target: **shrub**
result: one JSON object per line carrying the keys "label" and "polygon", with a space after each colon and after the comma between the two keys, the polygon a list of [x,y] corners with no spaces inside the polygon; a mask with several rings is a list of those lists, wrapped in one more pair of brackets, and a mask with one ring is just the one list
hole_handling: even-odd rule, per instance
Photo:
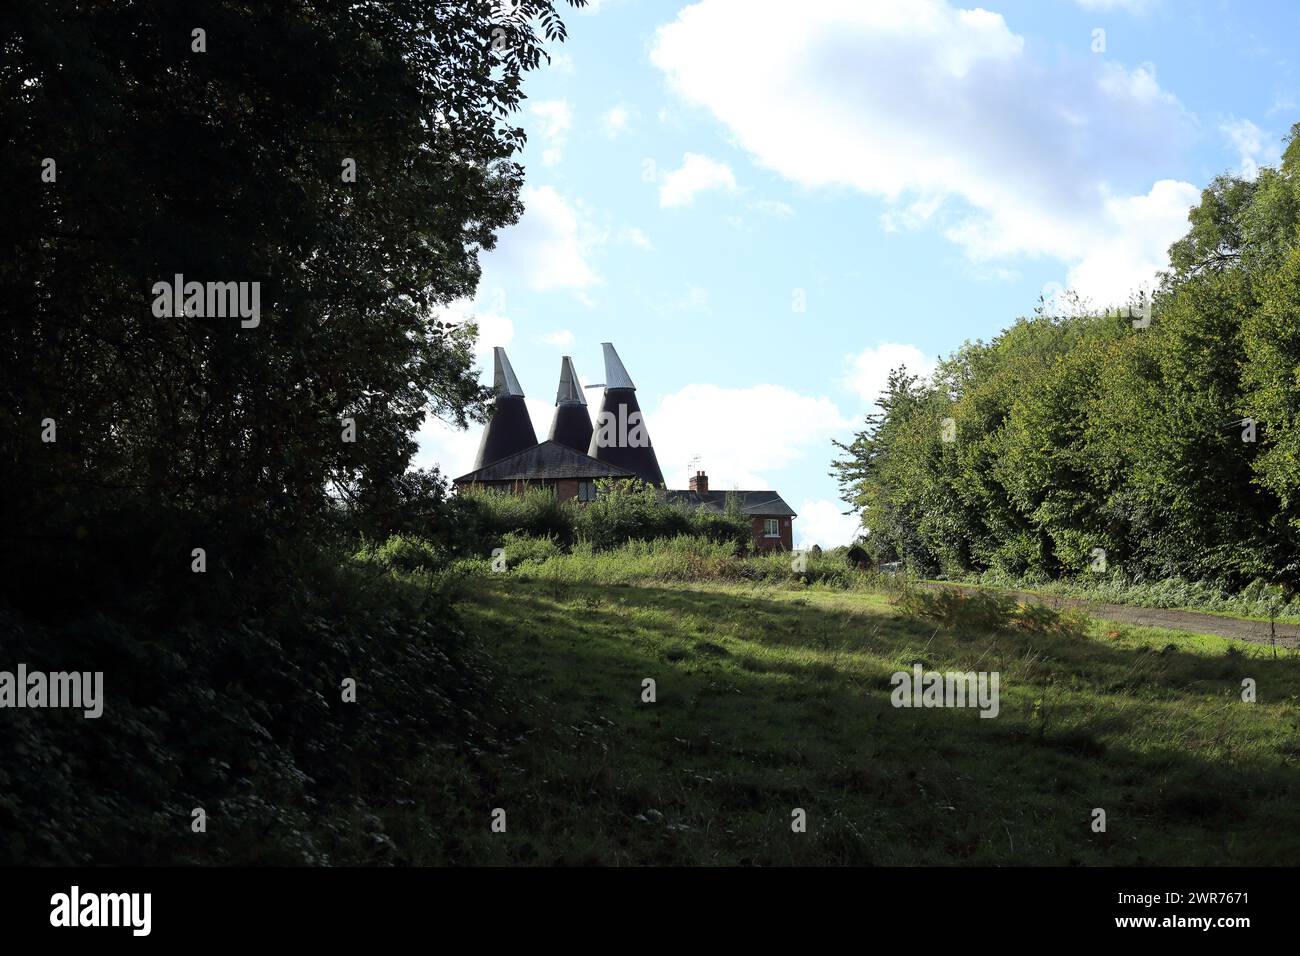
{"label": "shrub", "polygon": [[465,515],[466,532],[462,554],[485,554],[502,545],[507,534],[513,533],[536,538],[552,538],[563,544],[570,544],[575,540],[580,508],[575,502],[559,502],[552,488],[527,488],[521,495],[495,489],[473,488],[462,490],[459,495],[459,505]]}
{"label": "shrub", "polygon": [[696,511],[690,513],[689,524],[691,533],[716,543],[730,543],[733,548],[733,553],[738,555],[748,553],[752,545],[752,527],[749,519],[744,516],[734,498],[729,497],[727,506],[723,513]]}
{"label": "shrub", "polygon": [[1061,612],[1039,603],[1021,603],[1012,597],[988,591],[963,592],[948,588],[930,589],[902,586],[894,598],[894,604],[908,616],[933,621],[950,630],[972,632],[1000,632],[1013,630],[1027,633],[1078,636],[1086,632],[1089,622],[1086,612],[1077,608]]}
{"label": "shrub", "polygon": [[507,567],[511,569],[526,563],[540,563],[563,553],[564,550],[554,537],[533,537],[512,532],[505,535],[502,544]]}
{"label": "shrub", "polygon": [[[0,605],[0,625],[8,652],[34,670],[103,671],[103,715],[89,722],[75,711],[15,710],[0,737],[0,865],[312,864],[409,862],[410,845],[390,826],[391,807],[432,799],[418,773],[456,766],[491,733],[489,675],[440,594],[325,554],[316,572],[281,590],[277,605],[238,621],[190,621],[158,626],[144,607],[116,613],[88,612],[58,620],[39,620]],[[220,828],[220,840],[196,839],[189,831],[193,807],[203,807]],[[399,538],[383,560],[402,560],[421,551],[418,542]],[[357,681],[358,705],[342,702],[341,682],[349,676]]]}
{"label": "shrub", "polygon": [[933,621],[950,630],[977,631],[1004,631],[1012,628],[1017,614],[1017,604],[1014,599],[991,592],[980,591],[969,594],[949,588],[927,589],[903,588],[895,603],[909,616]]}
{"label": "shrub", "polygon": [[683,506],[665,501],[657,489],[638,481],[599,481],[599,499],[585,504],[574,501],[559,502],[551,488],[529,488],[521,495],[493,489],[473,488],[461,491],[446,520],[460,531],[456,555],[467,557],[484,556],[503,545],[508,534],[534,539],[550,539],[560,548],[572,547],[578,540],[588,541],[598,550],[615,548],[631,541],[649,541],[688,535],[730,545],[733,554],[746,554],[752,539],[751,525],[734,497],[729,497],[724,513],[689,511]]}
{"label": "shrub", "polygon": [[863,546],[855,544],[847,549],[846,554],[846,559],[850,566],[861,569],[865,569],[871,567],[872,563],[871,557]]}
{"label": "shrub", "polygon": [[376,547],[371,545],[364,546],[356,555],[357,560],[376,564],[385,569],[406,574],[422,571],[435,572],[445,567],[449,560],[447,553],[428,540],[412,535],[392,535],[383,544]]}
{"label": "shrub", "polygon": [[630,541],[648,541],[688,534],[691,530],[691,522],[685,510],[671,505],[661,499],[656,489],[639,481],[603,481],[598,483],[598,498],[581,509],[577,523],[578,535],[600,549],[612,548]]}

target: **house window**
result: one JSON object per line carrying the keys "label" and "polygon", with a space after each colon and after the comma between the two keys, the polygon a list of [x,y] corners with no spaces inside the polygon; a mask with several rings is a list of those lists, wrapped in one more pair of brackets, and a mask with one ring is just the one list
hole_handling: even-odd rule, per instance
{"label": "house window", "polygon": [[764,537],[775,538],[780,536],[778,520],[774,518],[764,519]]}
{"label": "house window", "polygon": [[588,502],[596,500],[597,494],[596,483],[593,481],[580,481],[578,485],[578,492],[577,496],[579,501]]}

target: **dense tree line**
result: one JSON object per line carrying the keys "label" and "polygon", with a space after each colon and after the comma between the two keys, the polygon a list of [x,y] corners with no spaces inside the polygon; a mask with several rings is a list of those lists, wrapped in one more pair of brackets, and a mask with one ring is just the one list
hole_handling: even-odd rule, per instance
{"label": "dense tree line", "polygon": [[1227,174],[1214,180],[1189,215],[1190,231],[1170,248],[1170,265],[1150,299],[1106,314],[1085,307],[1054,316],[1043,306],[989,342],[967,343],[926,379],[895,369],[878,406],[833,465],[846,501],[860,511],[867,550],[879,560],[901,560],[920,572],[962,574],[993,569],[1017,577],[1055,577],[1098,571],[1144,578],[1175,576],[1223,582],[1236,588],[1258,579],[1293,590],[1300,577],[1300,124],[1293,128],[1279,168],[1263,168],[1253,180]]}

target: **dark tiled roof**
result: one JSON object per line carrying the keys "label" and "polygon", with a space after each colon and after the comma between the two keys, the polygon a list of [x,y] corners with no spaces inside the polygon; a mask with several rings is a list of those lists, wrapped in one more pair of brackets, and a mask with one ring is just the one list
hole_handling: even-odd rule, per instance
{"label": "dark tiled roof", "polygon": [[597,460],[554,441],[548,440],[489,464],[454,480],[456,484],[496,481],[619,478],[635,478],[635,473],[618,466]]}
{"label": "dark tiled roof", "polygon": [[690,510],[702,509],[706,511],[718,513],[725,511],[727,495],[732,494],[737,495],[743,514],[751,516],[781,516],[796,517],[797,513],[773,490],[741,490],[731,491],[723,490],[700,492],[685,490],[676,490],[665,493],[668,502],[687,505]]}

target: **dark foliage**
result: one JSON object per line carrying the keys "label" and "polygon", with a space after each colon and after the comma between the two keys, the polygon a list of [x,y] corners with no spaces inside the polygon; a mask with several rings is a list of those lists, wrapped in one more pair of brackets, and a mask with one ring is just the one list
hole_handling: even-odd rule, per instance
{"label": "dark foliage", "polygon": [[[0,863],[363,862],[403,859],[377,808],[427,799],[409,774],[491,744],[481,724],[488,683],[444,602],[431,593],[404,594],[337,560],[357,538],[418,529],[451,538],[455,513],[438,474],[409,471],[415,432],[429,412],[463,425],[483,416],[486,393],[473,372],[474,327],[443,320],[443,306],[476,291],[479,253],[520,216],[522,130],[510,122],[522,98],[521,78],[565,32],[551,0],[521,0],[509,16],[481,1],[270,4],[17,0],[0,11],[0,323],[0,667],[103,671],[106,703],[101,719],[55,710],[7,710],[0,732]],[[166,315],[156,284],[242,282],[249,307],[257,283],[257,313]],[[192,808],[207,809],[208,834],[190,833]],[[359,703],[342,703],[341,681],[356,679]],[[194,573],[194,549],[204,549],[205,573]]]}
{"label": "dark foliage", "polygon": [[[56,574],[72,589],[138,586],[105,553],[134,558],[116,516],[132,514],[132,527],[167,534],[179,513],[224,575],[266,573],[262,540],[321,533],[339,500],[390,508],[415,447],[412,436],[428,410],[462,424],[482,414],[485,394],[472,372],[472,331],[440,319],[441,305],[475,293],[479,250],[493,247],[497,230],[518,220],[522,167],[512,159],[525,134],[507,121],[521,100],[521,76],[543,56],[535,30],[564,35],[550,0],[526,0],[505,20],[486,2],[313,3],[251,8],[218,0],[188,4],[59,1],[7,5],[0,19],[0,152],[5,183],[0,214],[0,302],[6,333],[0,340],[0,482],[4,489],[0,579],[22,595],[42,576]],[[154,285],[178,275],[187,282],[259,282],[260,316],[251,328],[238,317],[157,316]],[[44,159],[56,162],[54,182],[43,181]],[[46,420],[53,420],[57,441],[41,441]],[[344,160],[356,161],[356,182],[345,181]],[[344,418],[354,421],[356,441],[343,440]],[[206,52],[195,51],[194,29],[203,28]]]}

